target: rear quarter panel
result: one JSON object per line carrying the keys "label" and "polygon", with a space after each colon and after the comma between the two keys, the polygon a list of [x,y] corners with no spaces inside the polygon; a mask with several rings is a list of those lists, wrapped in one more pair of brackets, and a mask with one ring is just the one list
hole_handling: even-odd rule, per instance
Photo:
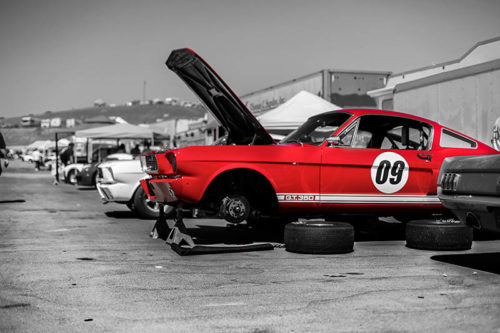
{"label": "rear quarter panel", "polygon": [[[432,182],[439,185],[440,181],[440,172],[443,162],[446,158],[450,158],[450,161],[454,160],[452,157],[482,155],[499,154],[499,152],[487,145],[473,138],[454,130],[437,124],[434,124],[434,135],[432,147],[433,178]],[[476,148],[457,148],[441,147],[441,137],[443,128],[461,135],[478,143]],[[437,194],[433,190],[433,194]]]}
{"label": "rear quarter panel", "polygon": [[122,184],[119,188],[121,193],[119,195],[120,198],[126,198],[131,199],[134,194],[136,189],[140,186],[140,180],[147,175],[142,171],[141,166],[139,160],[125,160],[123,161],[112,161],[106,162],[101,164],[100,167],[106,167],[111,168],[113,173],[113,177],[117,183]]}

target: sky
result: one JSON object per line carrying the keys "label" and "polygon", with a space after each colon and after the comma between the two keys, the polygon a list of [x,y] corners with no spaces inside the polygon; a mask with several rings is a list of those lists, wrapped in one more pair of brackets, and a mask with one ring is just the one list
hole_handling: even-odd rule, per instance
{"label": "sky", "polygon": [[165,62],[172,49],[190,47],[210,64],[238,95],[244,94],[323,69],[372,70],[391,71],[397,73],[459,58],[477,42],[500,36],[500,0],[270,0],[178,0],[0,0],[0,118],[89,107],[97,98],[116,105],[142,98],[144,81],[146,83],[146,99],[174,97],[192,101],[198,100],[172,71],[167,70]]}

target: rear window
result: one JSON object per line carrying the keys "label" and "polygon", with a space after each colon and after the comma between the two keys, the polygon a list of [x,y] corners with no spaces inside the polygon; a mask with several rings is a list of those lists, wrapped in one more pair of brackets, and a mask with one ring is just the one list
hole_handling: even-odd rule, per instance
{"label": "rear window", "polygon": [[477,142],[473,140],[467,138],[461,135],[446,129],[442,129],[440,144],[441,147],[446,148],[467,148],[472,149],[477,148]]}

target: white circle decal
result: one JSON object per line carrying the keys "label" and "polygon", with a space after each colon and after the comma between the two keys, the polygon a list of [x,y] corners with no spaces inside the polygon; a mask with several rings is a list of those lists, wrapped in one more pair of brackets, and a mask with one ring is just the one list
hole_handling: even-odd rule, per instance
{"label": "white circle decal", "polygon": [[392,152],[384,152],[376,157],[371,168],[371,179],[376,188],[381,192],[390,194],[401,190],[405,185],[408,179],[409,173],[409,166],[405,159],[399,154]]}

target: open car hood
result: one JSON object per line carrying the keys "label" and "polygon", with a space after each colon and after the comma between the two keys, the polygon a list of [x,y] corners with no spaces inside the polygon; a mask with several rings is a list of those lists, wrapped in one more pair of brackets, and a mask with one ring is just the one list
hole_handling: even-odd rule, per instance
{"label": "open car hood", "polygon": [[206,62],[193,51],[189,49],[180,49],[172,51],[166,63],[169,69],[173,71],[195,92],[208,108],[211,113],[220,123],[224,127],[228,134],[228,143],[233,144],[242,145],[257,144],[255,145],[271,144],[276,143],[269,134],[230,88]]}

